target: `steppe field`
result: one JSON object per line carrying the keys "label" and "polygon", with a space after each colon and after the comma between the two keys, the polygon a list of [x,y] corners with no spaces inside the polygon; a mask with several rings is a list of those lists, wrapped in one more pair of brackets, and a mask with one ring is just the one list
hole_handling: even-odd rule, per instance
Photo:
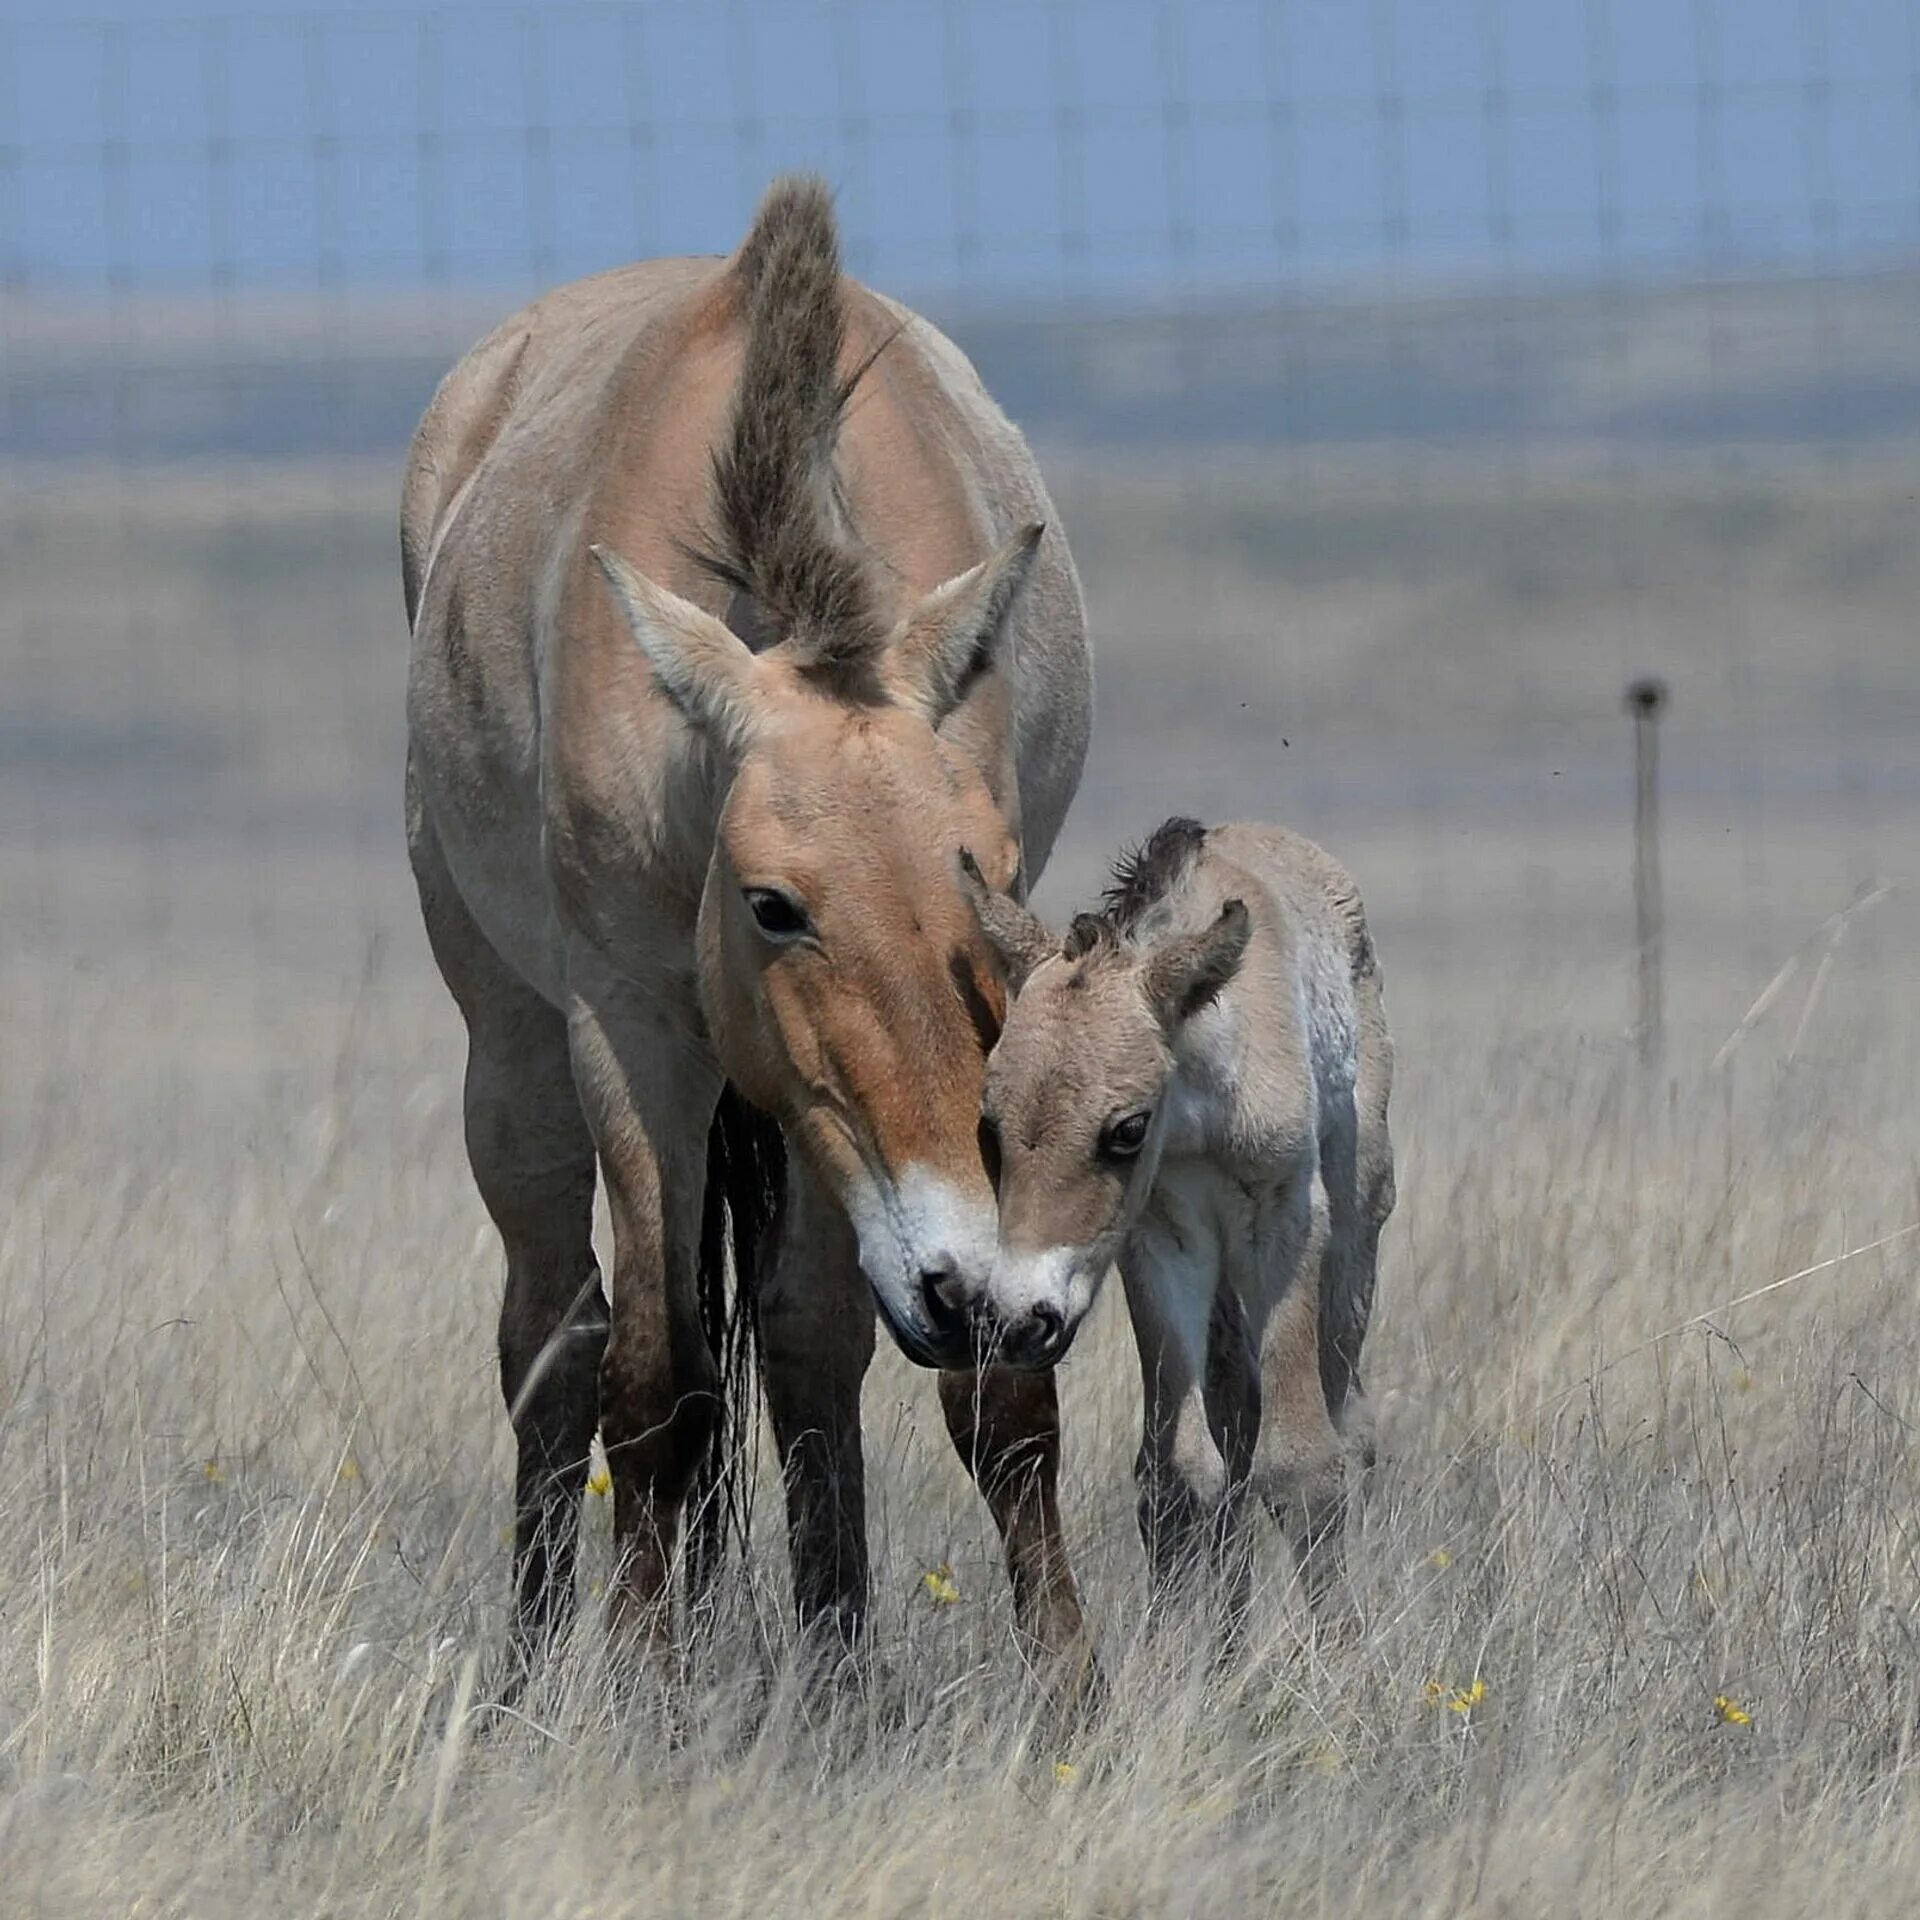
{"label": "steppe field", "polygon": [[[866,1392],[876,1636],[892,1685],[823,1699],[794,1683],[771,1446],[762,1443],[751,1559],[682,1673],[615,1684],[590,1600],[575,1640],[510,1716],[485,1710],[505,1623],[511,1450],[491,1350],[501,1262],[459,1145],[460,1030],[418,932],[397,828],[404,651],[393,534],[396,456],[217,466],[17,462],[7,469],[0,758],[0,1910],[10,1916],[873,1916],[1911,1914],[1920,1873],[1920,545],[1912,454],[1607,460],[1323,447],[1313,456],[1043,448],[1091,598],[1102,675],[1094,760],[1041,902],[1064,910],[1095,886],[1106,854],[1171,811],[1288,820],[1339,851],[1369,896],[1401,1058],[1393,1119],[1402,1173],[1368,1359],[1383,1445],[1349,1558],[1358,1631],[1315,1636],[1270,1530],[1245,1663],[1216,1672],[1200,1617],[1146,1635],[1131,1483],[1138,1389],[1117,1288],[1064,1368],[1069,1526],[1112,1686],[1103,1715],[1062,1735],[1033,1709],[988,1519],[945,1442],[930,1379],[883,1351]],[[1627,677],[1665,675],[1668,1052],[1649,1074],[1633,1065]],[[608,1501],[588,1497],[585,1583],[600,1586],[611,1548]]]}

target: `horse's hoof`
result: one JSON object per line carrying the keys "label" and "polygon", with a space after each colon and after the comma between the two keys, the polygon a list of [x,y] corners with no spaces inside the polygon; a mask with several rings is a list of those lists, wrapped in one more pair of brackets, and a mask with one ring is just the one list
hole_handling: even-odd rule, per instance
{"label": "horse's hoof", "polygon": [[1050,1723],[1056,1738],[1065,1741],[1101,1717],[1110,1697],[1110,1685],[1090,1638],[1078,1634],[1064,1646],[1026,1649],[1025,1662],[1039,1689],[1043,1717]]}

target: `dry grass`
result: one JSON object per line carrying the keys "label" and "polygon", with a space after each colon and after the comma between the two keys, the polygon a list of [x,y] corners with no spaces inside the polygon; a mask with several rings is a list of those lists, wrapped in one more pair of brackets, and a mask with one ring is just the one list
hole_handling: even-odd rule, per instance
{"label": "dry grass", "polygon": [[[1920,1649],[1915,1645],[1920,1232],[1722,1312],[1722,1303],[1920,1221],[1910,892],[1842,947],[1789,1061],[1801,1006],[1790,996],[1752,1028],[1729,1073],[1705,1066],[1791,945],[1844,900],[1862,859],[1860,813],[1800,797],[1682,787],[1672,858],[1677,1014],[1672,1074],[1651,1092],[1633,1086],[1619,1039],[1627,975],[1614,789],[1491,806],[1473,791],[1487,716],[1424,715],[1430,762],[1461,774],[1450,801],[1395,785],[1282,788],[1246,803],[1308,819],[1355,862],[1375,908],[1401,1053],[1402,1205],[1390,1229],[1369,1375],[1382,1407],[1383,1461],[1351,1548],[1360,1630],[1316,1639],[1282,1573],[1277,1540],[1243,1667],[1220,1674],[1200,1622],[1142,1631],[1129,1473],[1137,1417],[1123,1316],[1114,1297],[1062,1376],[1068,1406],[1070,1526],[1105,1648],[1112,1700],[1061,1748],[1031,1714],[984,1512],[949,1454],[928,1380],[887,1355],[875,1366],[867,1408],[877,1629],[894,1685],[871,1696],[808,1698],[786,1667],[783,1557],[765,1484],[748,1575],[682,1678],[615,1685],[591,1622],[512,1719],[479,1711],[503,1631],[509,1475],[492,1373],[497,1256],[458,1153],[456,1031],[410,923],[391,833],[386,734],[398,647],[374,506],[353,487],[319,491],[324,538],[289,539],[273,576],[148,579],[144,627],[119,628],[101,656],[133,664],[94,690],[77,613],[20,683],[47,715],[91,715],[106,741],[94,776],[70,759],[0,845],[0,1907],[24,1915],[1185,1914],[1244,1908],[1370,1915],[1911,1911]],[[1168,805],[1252,789],[1251,759],[1199,764],[1174,788],[1155,717],[1150,586],[1101,529],[1113,629],[1102,758],[1062,866],[1073,877]],[[1606,626],[1599,589],[1554,595],[1492,639],[1456,607],[1452,632],[1494,643],[1532,618],[1553,646],[1533,663],[1551,688],[1556,661],[1601,683],[1581,639]],[[1597,764],[1625,726],[1608,710],[1589,738],[1544,697],[1540,727],[1512,720],[1516,763]],[[1839,597],[1827,629],[1897,688],[1905,626],[1879,627],[1869,584]],[[1271,670],[1317,726],[1368,724],[1329,656]],[[1862,735],[1871,854],[1915,845],[1907,792]],[[1757,660],[1791,613],[1770,575],[1737,607]],[[192,545],[180,491],[135,505],[134,531]],[[1658,575],[1632,617],[1658,632],[1700,583]],[[155,770],[130,769],[114,729],[148,712]],[[1411,739],[1420,689],[1381,692],[1379,724]],[[589,1582],[605,1572],[609,1516],[589,1499]],[[1245,572],[1219,580],[1246,629],[1263,589]],[[1334,585],[1299,590],[1287,616],[1333,620]],[[63,553],[58,501],[39,500],[35,552]],[[1384,608],[1409,634],[1420,583]],[[951,1566],[957,1600],[932,1596],[928,1568]],[[1268,687],[1259,657],[1237,656],[1241,685]]]}
{"label": "dry grass", "polygon": [[[1409,1061],[1399,1119],[1407,1169],[1371,1370],[1385,1407],[1385,1460],[1353,1545],[1358,1639],[1311,1638],[1272,1540],[1248,1665],[1214,1675],[1201,1621],[1144,1639],[1126,1479],[1135,1415],[1124,1324],[1112,1301],[1068,1372],[1071,1519],[1114,1685],[1108,1714],[1059,1748],[1031,1718],[984,1518],[945,1446],[926,1379],[884,1358],[868,1393],[879,1637],[897,1685],[883,1700],[808,1701],[784,1666],[783,1566],[764,1499],[750,1577],[680,1685],[616,1687],[590,1628],[510,1722],[474,1713],[503,1624],[507,1455],[486,1352],[495,1258],[461,1175],[445,1048],[405,1050],[419,1003],[379,993],[329,1101],[241,1115],[223,1139],[155,1135],[147,1153],[96,1159],[90,1114],[51,1094],[6,1175],[0,1650],[10,1912],[234,1914],[284,1914],[726,1912],[1186,1913],[1252,1901],[1357,1913],[1806,1911],[1826,1875],[1846,1873],[1854,1911],[1906,1911],[1916,1691],[1915,1235],[1726,1314],[1717,1303],[1920,1218],[1908,1046],[1803,1067],[1734,1102],[1696,1078],[1646,1116],[1609,1051],[1570,1045]],[[589,1581],[605,1572],[607,1502],[588,1498]],[[416,1084],[399,1102],[356,1097],[390,1071]],[[959,1599],[937,1602],[920,1576],[946,1562]]]}

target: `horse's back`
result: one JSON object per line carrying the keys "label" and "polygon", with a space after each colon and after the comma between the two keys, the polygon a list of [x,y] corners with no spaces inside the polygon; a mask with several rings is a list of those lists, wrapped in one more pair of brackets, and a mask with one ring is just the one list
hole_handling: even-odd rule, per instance
{"label": "horse's back", "polygon": [[594,439],[589,411],[603,403],[610,377],[618,366],[698,290],[716,279],[726,262],[715,257],[662,259],[630,264],[552,289],[513,314],[467,352],[444,377],[414,433],[409,452],[402,502],[403,576],[411,622],[430,559],[460,505],[463,491],[495,448],[534,420],[554,453],[570,446],[584,455]]}

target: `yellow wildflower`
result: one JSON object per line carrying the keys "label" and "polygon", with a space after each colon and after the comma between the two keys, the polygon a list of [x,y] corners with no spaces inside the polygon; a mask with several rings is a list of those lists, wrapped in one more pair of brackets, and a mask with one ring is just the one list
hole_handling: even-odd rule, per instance
{"label": "yellow wildflower", "polygon": [[1449,1711],[1459,1714],[1466,1714],[1485,1700],[1487,1693],[1486,1684],[1482,1678],[1476,1677],[1467,1689],[1455,1689],[1448,1702]]}
{"label": "yellow wildflower", "polygon": [[604,1497],[610,1493],[612,1485],[610,1472],[605,1466],[601,1466],[590,1473],[586,1483],[587,1492],[596,1497]]}
{"label": "yellow wildflower", "polygon": [[350,1484],[359,1480],[361,1474],[361,1470],[355,1458],[349,1454],[343,1460],[338,1470],[338,1477],[341,1482]]}
{"label": "yellow wildflower", "polygon": [[1713,1709],[1718,1721],[1724,1724],[1742,1726],[1751,1724],[1752,1714],[1727,1695],[1722,1694],[1714,1696]]}
{"label": "yellow wildflower", "polygon": [[227,1477],[225,1471],[217,1459],[209,1458],[203,1463],[202,1470],[203,1479],[214,1485],[224,1484]]}
{"label": "yellow wildflower", "polygon": [[960,1592],[954,1580],[950,1563],[944,1562],[927,1572],[922,1576],[922,1585],[934,1603],[944,1606],[954,1605],[960,1598]]}
{"label": "yellow wildflower", "polygon": [[1452,1557],[1448,1550],[1443,1547],[1437,1547],[1428,1555],[1428,1564],[1437,1571],[1444,1571],[1452,1564]]}
{"label": "yellow wildflower", "polygon": [[1052,1774],[1057,1784],[1064,1787],[1073,1786],[1078,1780],[1078,1771],[1076,1766],[1066,1761],[1055,1761]]}
{"label": "yellow wildflower", "polygon": [[1489,1690],[1483,1678],[1476,1677],[1468,1687],[1460,1688],[1438,1680],[1428,1680],[1423,1687],[1423,1699],[1428,1707],[1445,1706],[1448,1711],[1465,1716],[1486,1699]]}

